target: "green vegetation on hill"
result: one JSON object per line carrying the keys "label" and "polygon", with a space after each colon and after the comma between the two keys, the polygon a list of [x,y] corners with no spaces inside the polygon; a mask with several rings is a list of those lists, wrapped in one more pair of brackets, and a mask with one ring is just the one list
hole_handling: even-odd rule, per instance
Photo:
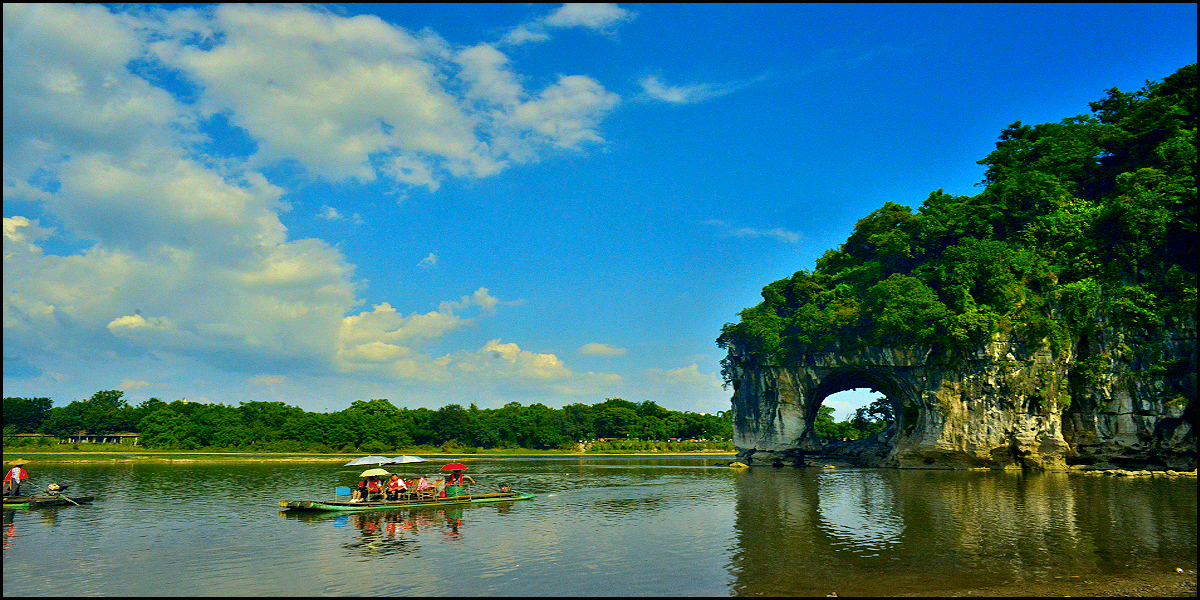
{"label": "green vegetation on hill", "polygon": [[[165,402],[153,397],[135,406],[129,405],[119,390],[108,390],[62,407],[53,407],[50,398],[4,398],[3,409],[5,448],[19,444],[55,443],[51,440],[12,438],[15,433],[43,433],[61,437],[84,431],[94,434],[139,431],[141,444],[152,449],[199,450],[240,450],[319,453],[346,452],[382,453],[407,448],[434,448],[447,452],[469,452],[488,449],[576,449],[576,441],[603,438],[633,438],[623,446],[598,444],[592,451],[668,451],[731,450],[732,423],[729,416],[667,410],[650,401],[636,403],[614,397],[593,405],[575,403],[556,410],[539,403],[525,406],[513,401],[496,410],[450,404],[436,410],[399,408],[386,398],[352,402],[344,411],[314,414],[280,402],[249,401],[236,406],[181,401]],[[709,442],[677,442],[670,439],[690,440],[703,439]]]}
{"label": "green vegetation on hill", "polygon": [[[994,151],[978,163],[988,166],[981,194],[957,197],[935,190],[917,211],[890,201],[859,221],[846,242],[817,259],[814,271],[803,270],[762,288],[763,302],[740,312],[741,322],[726,324],[717,342],[723,349],[733,344],[767,364],[787,364],[802,352],[881,346],[921,345],[950,353],[970,349],[1000,331],[1011,331],[1033,345],[1045,341],[1055,350],[1095,325],[1098,317],[1134,327],[1155,327],[1175,316],[1192,315],[1196,308],[1196,64],[1192,64],[1131,94],[1112,88],[1102,100],[1090,104],[1093,113],[1033,126],[1016,122],[1002,131]],[[727,362],[723,375],[730,382]]]}

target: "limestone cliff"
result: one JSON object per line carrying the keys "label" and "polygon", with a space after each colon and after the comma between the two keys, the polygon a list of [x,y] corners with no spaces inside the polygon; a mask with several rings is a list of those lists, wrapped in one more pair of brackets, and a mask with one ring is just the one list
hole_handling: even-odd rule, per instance
{"label": "limestone cliff", "polygon": [[910,468],[1009,468],[1064,469],[1076,465],[1192,469],[1196,468],[1195,406],[1196,392],[1196,335],[1194,318],[1149,330],[1136,330],[1108,325],[1099,319],[1094,333],[1053,352],[1045,341],[1027,346],[1016,332],[995,336],[991,342],[964,356],[917,347],[871,347],[863,349],[800,353],[793,365],[769,365],[730,343],[728,369],[733,389],[734,443],[743,462],[800,464],[823,449],[813,432],[813,422],[824,397],[843,390],[867,386],[883,393],[892,403],[897,420],[874,444],[859,444],[850,454],[862,465]]}

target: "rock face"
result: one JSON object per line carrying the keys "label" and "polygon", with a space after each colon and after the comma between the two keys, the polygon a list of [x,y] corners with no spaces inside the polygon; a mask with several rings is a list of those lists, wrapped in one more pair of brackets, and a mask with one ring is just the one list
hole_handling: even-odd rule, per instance
{"label": "rock face", "polygon": [[876,347],[838,352],[809,352],[791,365],[767,365],[731,344],[728,360],[733,389],[734,444],[743,463],[800,465],[823,449],[812,428],[822,401],[835,392],[867,386],[884,394],[893,405],[896,422],[876,439],[840,446],[840,455],[860,465],[908,468],[997,468],[1066,469],[1078,464],[1096,467],[1194,469],[1196,465],[1195,409],[1196,391],[1196,322],[1192,319],[1145,331],[1099,325],[1095,333],[1052,352],[1048,343],[1024,344],[1017,332],[998,336],[966,357],[917,347]]}

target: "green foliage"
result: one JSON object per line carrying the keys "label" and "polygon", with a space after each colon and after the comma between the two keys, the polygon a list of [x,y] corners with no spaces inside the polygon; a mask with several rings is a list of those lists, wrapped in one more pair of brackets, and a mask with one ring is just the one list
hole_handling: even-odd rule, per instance
{"label": "green foliage", "polygon": [[895,419],[890,402],[885,398],[878,398],[869,405],[856,409],[854,417],[847,421],[835,422],[833,416],[834,409],[826,405],[820,406],[814,421],[814,432],[819,440],[825,444],[837,441],[863,439],[884,431]]}
{"label": "green foliage", "polygon": [[52,404],[50,398],[33,398],[5,397],[3,401],[3,426],[6,434],[10,433],[35,433],[49,416]]}
{"label": "green foliage", "polygon": [[[10,414],[15,423],[5,425],[6,434],[18,433],[17,419],[26,426],[37,426],[56,437],[77,433],[89,422],[92,433],[123,431],[141,433],[140,443],[148,448],[178,450],[293,452],[393,453],[412,448],[428,452],[470,453],[493,448],[573,449],[578,441],[604,437],[631,437],[647,443],[677,438],[714,440],[726,444],[732,436],[732,421],[727,414],[712,415],[668,410],[651,401],[637,403],[613,397],[595,405],[573,404],[556,410],[537,402],[527,407],[513,401],[496,410],[450,404],[437,410],[399,408],[384,398],[353,402],[344,411],[314,414],[281,402],[250,401],[237,406],[179,401],[168,403],[152,397],[134,408],[127,405],[120,392],[98,392],[92,399],[72,402],[65,407],[50,408],[50,399],[5,399],[6,419]],[[35,438],[22,444],[55,443]],[[5,438],[6,445],[13,446],[16,440]]]}
{"label": "green foliage", "polygon": [[[1002,131],[995,150],[978,162],[987,167],[983,190],[975,196],[954,196],[937,189],[916,212],[890,201],[858,222],[844,244],[818,258],[815,271],[801,271],[762,288],[763,302],[740,311],[740,322],[725,324],[716,342],[721,348],[735,347],[765,364],[785,364],[802,354],[874,344],[939,346],[954,351],[969,351],[998,331],[1015,329],[1028,344],[1048,343],[1055,350],[1093,326],[1096,318],[1107,317],[1138,327],[1158,327],[1167,317],[1194,314],[1196,294],[1196,183],[1195,108],[1196,64],[1192,64],[1131,94],[1109,89],[1105,98],[1090,105],[1094,113],[1039,125],[1012,124]],[[726,362],[722,373],[729,383],[731,365]]]}

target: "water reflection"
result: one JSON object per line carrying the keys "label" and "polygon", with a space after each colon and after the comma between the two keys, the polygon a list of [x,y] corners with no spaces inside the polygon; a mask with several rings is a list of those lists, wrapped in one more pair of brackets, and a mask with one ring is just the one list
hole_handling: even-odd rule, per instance
{"label": "water reflection", "polygon": [[1088,478],[1059,473],[970,472],[870,470],[837,471],[754,469],[737,478],[735,524],[738,540],[729,566],[736,577],[735,594],[893,594],[929,590],[933,580],[948,588],[1007,584],[1028,580],[1046,581],[1058,576],[1127,570],[1131,565],[1161,562],[1173,553],[1194,554],[1196,494],[1184,482],[1140,481]]}
{"label": "water reflection", "polygon": [[817,510],[821,527],[837,540],[831,541],[834,547],[874,557],[899,541],[904,530],[904,520],[899,508],[893,488],[883,472],[852,474],[843,473],[827,474],[816,479],[819,502]]}
{"label": "water reflection", "polygon": [[716,466],[716,459],[654,459],[642,460],[480,460],[472,464],[473,477],[492,486],[503,481],[539,496],[531,501],[453,507],[397,508],[360,513],[279,513],[280,499],[331,498],[342,472],[325,464],[65,465],[43,467],[38,474],[98,498],[94,505],[5,514],[4,591],[40,596],[142,596],[160,593],[165,579],[207,595],[268,596],[472,596],[585,595],[644,596],[707,595],[888,595],[947,592],[1015,581],[1105,572],[1135,573],[1196,563],[1196,480],[1099,478],[1045,474],[942,472],[938,471],[750,469],[744,473]]}
{"label": "water reflection", "polygon": [[16,537],[15,510],[3,510],[3,518],[2,525],[5,531],[4,537],[3,548],[6,559],[8,551],[12,548],[14,538]]}
{"label": "water reflection", "polygon": [[[341,547],[361,556],[379,557],[393,555],[412,555],[421,548],[421,540],[442,543],[460,543],[464,537],[464,507],[451,507],[443,509],[432,508],[376,510],[352,513],[279,511],[279,515],[287,519],[331,526],[335,528],[352,528],[358,533],[354,538],[342,543]],[[502,513],[506,512],[510,507],[500,504],[495,507]]]}

